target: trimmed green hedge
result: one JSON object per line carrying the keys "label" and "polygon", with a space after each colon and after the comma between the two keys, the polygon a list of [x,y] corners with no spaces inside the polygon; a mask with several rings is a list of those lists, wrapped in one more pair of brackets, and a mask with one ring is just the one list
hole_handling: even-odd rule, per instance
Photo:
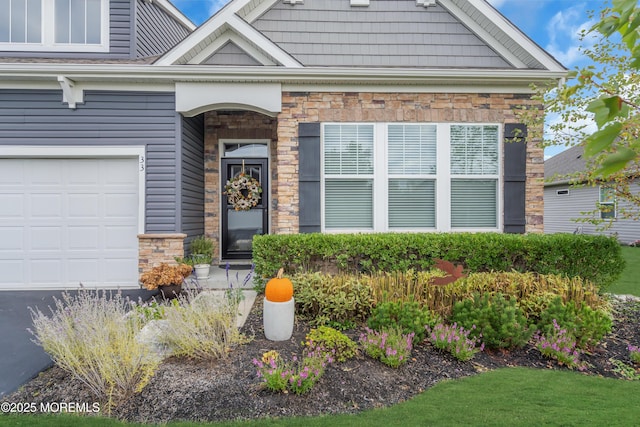
{"label": "trimmed green hedge", "polygon": [[491,233],[382,233],[360,234],[314,234],[272,235],[255,236],[253,242],[253,259],[257,276],[264,278],[273,277],[281,266],[290,274],[298,271],[357,272],[424,270],[432,268],[435,257],[464,265],[467,272],[505,271],[536,272],[542,274],[558,274],[572,277],[577,276],[595,283],[602,292],[620,276],[625,264],[619,243],[612,237],[565,234],[544,235],[540,234],[523,235]]}

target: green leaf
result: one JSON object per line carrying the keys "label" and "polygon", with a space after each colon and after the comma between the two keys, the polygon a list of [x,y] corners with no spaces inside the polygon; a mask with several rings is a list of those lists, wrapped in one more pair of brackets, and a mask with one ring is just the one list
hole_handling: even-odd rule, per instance
{"label": "green leaf", "polygon": [[587,106],[586,110],[590,112],[594,113],[594,119],[599,129],[601,129],[609,122],[618,117],[627,117],[629,113],[628,107],[619,96],[616,95],[611,97],[602,97],[593,101]]}
{"label": "green leaf", "polygon": [[618,136],[622,129],[622,123],[616,122],[594,133],[586,138],[585,156],[591,157],[609,147]]}
{"label": "green leaf", "polygon": [[597,174],[605,178],[616,172],[617,172],[625,168],[628,163],[633,160],[638,156],[638,153],[628,148],[624,147],[619,147],[617,152],[610,155],[603,161],[601,168],[596,171]]}

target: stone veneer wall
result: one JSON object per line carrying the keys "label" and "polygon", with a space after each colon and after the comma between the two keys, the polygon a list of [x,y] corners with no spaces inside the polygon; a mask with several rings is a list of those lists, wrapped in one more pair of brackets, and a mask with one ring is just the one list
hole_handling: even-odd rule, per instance
{"label": "stone veneer wall", "polygon": [[220,259],[220,247],[221,239],[220,228],[221,214],[220,209],[221,195],[219,139],[270,139],[271,162],[270,166],[271,170],[270,182],[271,190],[270,194],[272,217],[272,223],[274,223],[277,206],[277,196],[276,189],[273,184],[277,182],[279,166],[276,162],[275,141],[277,141],[277,132],[276,119],[262,114],[248,111],[213,111],[205,113],[205,144],[204,148],[205,188],[205,234],[214,241],[214,261]]}
{"label": "stone veneer wall", "polygon": [[[385,93],[329,92],[325,93],[303,92],[284,92],[282,102],[282,111],[278,116],[278,123],[276,156],[272,158],[272,164],[278,167],[277,179],[272,181],[274,198],[278,198],[272,216],[272,233],[298,233],[298,161],[297,138],[298,124],[302,122],[414,122],[499,123],[519,123],[513,108],[520,106],[532,106],[542,111],[542,107],[528,95],[512,94]],[[544,161],[543,149],[539,147],[539,141],[530,139],[527,145],[526,232],[543,232],[543,214],[544,208],[543,195]],[[529,131],[529,134],[543,134]]]}
{"label": "stone veneer wall", "polygon": [[162,263],[175,264],[175,257],[184,257],[184,239],[188,236],[179,232],[174,234],[142,234],[138,235],[139,245],[139,274]]}

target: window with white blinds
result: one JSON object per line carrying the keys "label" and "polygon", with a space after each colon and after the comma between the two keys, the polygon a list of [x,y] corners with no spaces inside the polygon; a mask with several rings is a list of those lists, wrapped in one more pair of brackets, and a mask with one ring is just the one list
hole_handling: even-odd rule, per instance
{"label": "window with white blinds", "polygon": [[477,230],[499,229],[501,200],[500,173],[500,129],[498,125],[378,123],[325,123],[322,128],[322,230],[354,231],[421,230],[449,231],[455,229]]}
{"label": "window with white blinds", "polygon": [[324,126],[324,173],[325,177],[324,190],[324,197],[325,227],[331,229],[373,229],[373,218],[374,126],[370,124],[334,124]]}
{"label": "window with white blinds", "polygon": [[393,124],[389,124],[387,134],[387,166],[389,178],[388,185],[388,225],[389,229],[400,228],[432,228],[436,226],[435,204],[435,177],[437,170],[437,125]]}
{"label": "window with white blinds", "polygon": [[499,130],[497,125],[451,125],[451,148],[450,162],[451,172],[451,228],[496,228],[498,224],[498,196],[499,162]]}
{"label": "window with white blinds", "polygon": [[451,175],[498,175],[498,155],[499,151],[498,138],[499,131],[497,126],[463,125],[453,125],[451,128]]}

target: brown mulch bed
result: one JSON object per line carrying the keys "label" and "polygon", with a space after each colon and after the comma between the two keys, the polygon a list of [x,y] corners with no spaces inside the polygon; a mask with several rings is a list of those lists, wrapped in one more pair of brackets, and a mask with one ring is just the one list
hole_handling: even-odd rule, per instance
{"label": "brown mulch bed", "polygon": [[[423,343],[415,345],[411,361],[398,369],[393,369],[375,360],[361,356],[346,362],[331,365],[319,382],[308,394],[301,396],[269,392],[261,387],[252,360],[269,350],[276,350],[283,356],[299,355],[309,326],[305,321],[297,320],[292,339],[282,342],[272,342],[265,339],[262,330],[262,304],[257,300],[242,331],[253,338],[250,342],[233,350],[226,359],[213,362],[198,362],[174,359],[165,361],[146,388],[132,399],[113,410],[111,416],[130,421],[145,422],[164,422],[173,420],[216,421],[245,418],[295,416],[358,412],[367,409],[392,405],[409,399],[442,380],[458,378],[497,368],[519,366],[547,369],[567,369],[543,357],[530,345],[514,351],[487,351],[477,354],[472,361],[462,362]],[[614,329],[595,349],[581,358],[590,365],[583,374],[619,378],[611,358],[630,364],[627,347],[629,343],[640,346],[640,302],[628,300],[614,302]],[[84,385],[57,367],[52,367],[5,400],[18,402],[92,402],[96,400]],[[357,341],[358,331],[350,331],[349,335]]]}

